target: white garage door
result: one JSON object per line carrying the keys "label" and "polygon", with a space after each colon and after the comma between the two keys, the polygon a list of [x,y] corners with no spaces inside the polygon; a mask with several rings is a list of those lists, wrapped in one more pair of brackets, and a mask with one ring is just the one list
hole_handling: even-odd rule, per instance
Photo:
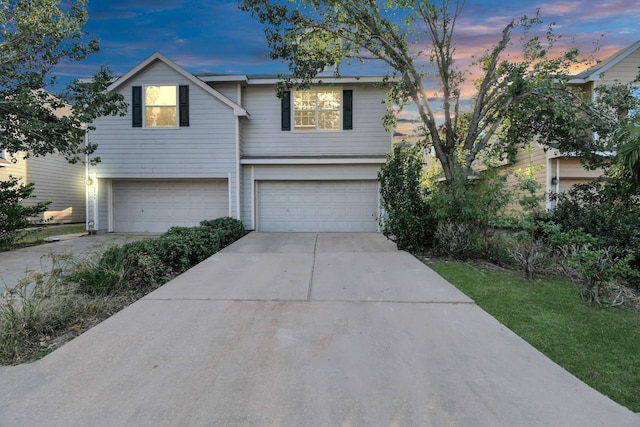
{"label": "white garage door", "polygon": [[229,215],[227,180],[117,180],[112,183],[113,205],[113,232],[163,232],[172,226],[195,226],[202,220],[215,218]]}
{"label": "white garage door", "polygon": [[338,232],[376,232],[378,228],[377,218],[378,206],[378,187],[376,181],[263,181],[258,183],[258,204],[257,209],[258,231]]}

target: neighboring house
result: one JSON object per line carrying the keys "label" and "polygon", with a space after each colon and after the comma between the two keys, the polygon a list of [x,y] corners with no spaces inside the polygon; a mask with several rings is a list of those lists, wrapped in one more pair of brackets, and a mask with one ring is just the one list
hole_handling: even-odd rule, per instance
{"label": "neighboring house", "polygon": [[95,121],[96,130],[89,133],[89,142],[99,145],[95,154],[102,162],[87,168],[88,228],[108,232],[162,232],[173,226],[192,226],[204,219],[229,216],[242,220],[247,228],[258,231],[377,232],[380,207],[377,174],[392,144],[392,135],[384,130],[381,120],[386,110],[381,77],[341,78],[321,78],[307,91],[291,90],[281,99],[276,96],[275,85],[279,80],[274,76],[226,75],[193,75],[159,53],[155,53],[113,82],[108,89],[122,94],[129,105],[127,117],[104,117]]}
{"label": "neighboring house", "polygon": [[[533,143],[529,149],[520,150],[515,164],[508,166],[511,171],[531,167],[538,182],[542,185],[541,192],[551,195],[567,191],[572,185],[589,182],[602,175],[604,170],[588,170],[581,166],[579,157],[566,153],[562,153],[552,149],[545,151],[541,144]],[[583,91],[592,97],[596,96],[595,88],[601,85],[608,85],[616,83],[630,84],[638,75],[640,64],[640,40],[592,67],[574,76],[568,84]],[[556,202],[549,199],[547,203],[547,208],[552,208]]]}
{"label": "neighboring house", "polygon": [[[16,177],[22,184],[34,183],[34,190],[32,194],[36,197],[25,200],[23,204],[27,206],[32,206],[42,201],[51,200],[51,203],[43,214],[42,218],[52,224],[82,223],[86,221],[85,176],[85,167],[81,164],[69,164],[64,157],[58,154],[52,154],[42,157],[30,157],[25,160],[22,152],[12,154],[0,148],[0,180],[7,180],[9,176]],[[61,109],[56,111],[56,115],[62,116],[71,112],[67,109]]]}

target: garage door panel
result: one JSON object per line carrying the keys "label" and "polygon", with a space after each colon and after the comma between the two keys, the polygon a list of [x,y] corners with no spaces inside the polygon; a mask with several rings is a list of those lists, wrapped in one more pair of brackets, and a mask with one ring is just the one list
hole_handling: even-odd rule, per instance
{"label": "garage door panel", "polygon": [[156,180],[115,180],[112,187],[113,201],[113,227],[115,232],[163,232],[172,226],[194,226],[204,219],[211,219],[228,215],[228,189],[226,180],[178,180],[174,181]]}
{"label": "garage door panel", "polygon": [[377,232],[378,191],[376,181],[260,181],[258,185],[257,214],[259,231],[358,232]]}

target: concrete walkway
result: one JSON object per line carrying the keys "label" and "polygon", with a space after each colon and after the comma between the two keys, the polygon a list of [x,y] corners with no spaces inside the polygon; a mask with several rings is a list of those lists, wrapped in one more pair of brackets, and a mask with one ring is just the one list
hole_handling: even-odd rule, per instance
{"label": "concrete walkway", "polygon": [[640,417],[586,386],[520,339],[412,256],[398,250],[380,234],[251,234],[34,364],[0,368],[0,426],[492,426],[640,426]]}

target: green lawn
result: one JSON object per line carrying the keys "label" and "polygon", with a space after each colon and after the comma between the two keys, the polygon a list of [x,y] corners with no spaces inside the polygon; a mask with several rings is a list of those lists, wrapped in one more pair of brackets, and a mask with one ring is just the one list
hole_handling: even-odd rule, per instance
{"label": "green lawn", "polygon": [[84,223],[82,224],[55,225],[45,226],[40,230],[33,234],[28,235],[16,243],[29,245],[32,244],[43,243],[47,238],[71,234],[77,234],[86,233],[86,226]]}
{"label": "green lawn", "polygon": [[593,308],[583,304],[574,285],[567,281],[550,279],[529,281],[516,274],[482,267],[472,264],[460,262],[434,262],[427,265],[471,298],[482,308],[557,363],[592,387],[635,412],[640,412],[640,311],[620,308]]}

